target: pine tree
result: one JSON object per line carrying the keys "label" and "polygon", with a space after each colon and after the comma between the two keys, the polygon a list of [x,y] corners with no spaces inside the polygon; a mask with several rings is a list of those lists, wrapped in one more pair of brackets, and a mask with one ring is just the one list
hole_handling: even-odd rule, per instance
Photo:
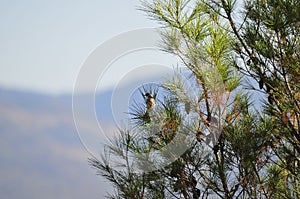
{"label": "pine tree", "polygon": [[[111,198],[225,198],[300,198],[300,190],[299,156],[300,148],[299,119],[299,106],[300,92],[299,88],[300,50],[299,32],[300,28],[300,2],[296,0],[263,0],[245,1],[237,19],[237,2],[230,0],[201,0],[197,1],[181,0],[154,0],[142,2],[141,10],[145,11],[151,18],[161,23],[162,46],[163,50],[180,58],[180,65],[185,69],[174,71],[174,76],[157,88],[151,87],[142,89],[141,94],[146,101],[140,104],[136,103],[131,106],[132,125],[128,125],[128,129],[120,130],[120,136],[107,146],[102,160],[90,159],[91,164],[115,186],[115,194]],[[252,101],[251,92],[264,92],[264,99],[262,108],[256,109]],[[149,100],[156,100],[149,112]],[[158,90],[163,94],[159,99],[157,94]]]}
{"label": "pine tree", "polygon": [[231,1],[221,0],[221,1],[209,1],[210,8],[222,10],[222,16],[227,20],[231,27],[232,34],[235,38],[236,51],[241,61],[240,64],[236,64],[236,68],[256,82],[260,86],[255,90],[259,90],[265,94],[266,98],[263,110],[269,119],[273,121],[272,128],[270,127],[269,139],[272,156],[274,163],[269,169],[268,183],[270,183],[269,190],[274,191],[274,195],[270,195],[270,197],[299,198],[300,188],[299,190],[300,176],[299,170],[300,150],[299,112],[300,66],[300,2],[296,0],[257,0],[245,2],[245,9],[241,15],[243,18],[243,24],[234,19],[234,6]]}

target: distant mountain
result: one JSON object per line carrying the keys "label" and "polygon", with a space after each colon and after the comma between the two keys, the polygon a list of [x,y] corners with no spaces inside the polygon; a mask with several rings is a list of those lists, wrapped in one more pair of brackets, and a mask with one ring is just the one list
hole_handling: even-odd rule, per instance
{"label": "distant mountain", "polygon": [[[95,175],[95,171],[88,165],[87,158],[91,156],[87,152],[84,144],[77,133],[72,116],[72,95],[65,95],[54,97],[37,93],[12,90],[0,89],[0,194],[1,198],[12,199],[37,199],[41,198],[48,199],[62,199],[71,198],[75,199],[90,198],[103,198],[107,190],[110,190],[110,186],[101,178]],[[89,129],[89,122],[88,118],[82,118],[86,125],[86,134],[92,137],[101,138],[102,135],[94,135],[93,129]],[[96,114],[100,114],[112,117],[109,106],[105,105],[106,101]],[[109,102],[111,91],[97,94],[97,98],[104,100]],[[108,118],[105,123],[113,125],[111,118]],[[99,145],[99,154],[102,150],[102,145]]]}

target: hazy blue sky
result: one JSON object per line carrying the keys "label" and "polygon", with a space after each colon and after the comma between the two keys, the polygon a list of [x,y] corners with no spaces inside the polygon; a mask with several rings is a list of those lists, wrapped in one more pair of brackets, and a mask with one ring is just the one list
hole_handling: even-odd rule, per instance
{"label": "hazy blue sky", "polygon": [[1,69],[0,78],[0,87],[4,87],[31,90],[47,93],[54,93],[71,92],[77,74],[81,65],[92,51],[100,44],[110,38],[122,32],[138,28],[157,26],[154,22],[149,20],[141,11],[136,10],[136,6],[140,5],[139,0],[48,0],[9,0],[11,1],[0,0],[0,25],[1,29],[0,38],[0,65]]}

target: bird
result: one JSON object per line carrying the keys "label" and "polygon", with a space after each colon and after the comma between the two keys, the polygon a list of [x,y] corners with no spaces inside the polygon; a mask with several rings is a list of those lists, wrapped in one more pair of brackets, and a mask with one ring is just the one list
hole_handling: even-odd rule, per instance
{"label": "bird", "polygon": [[147,111],[148,113],[152,111],[154,109],[156,102],[154,98],[151,93],[146,93],[145,96],[147,97],[146,101],[146,105]]}

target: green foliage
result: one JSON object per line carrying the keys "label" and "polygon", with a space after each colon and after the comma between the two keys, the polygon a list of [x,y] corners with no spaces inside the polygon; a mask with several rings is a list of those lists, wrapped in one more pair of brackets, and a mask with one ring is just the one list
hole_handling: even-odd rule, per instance
{"label": "green foliage", "polygon": [[[236,10],[242,4],[232,0],[200,0],[196,1],[184,0],[154,0],[142,2],[140,9],[144,11],[153,19],[161,23],[162,50],[177,56],[183,69],[177,71],[160,87],[165,95],[158,99],[154,111],[148,112],[144,103],[134,103],[130,108],[134,129],[120,130],[120,136],[107,146],[102,160],[90,159],[91,164],[115,186],[116,193],[112,198],[239,198],[300,198],[300,132],[299,128],[300,104],[300,43],[299,39],[300,23],[300,0],[246,0],[239,14]],[[253,91],[263,93],[263,101],[252,103],[249,93]],[[153,169],[149,163],[164,160],[172,160],[167,164]],[[189,145],[177,158],[175,153],[166,153],[173,142],[172,149],[177,150]],[[245,91],[245,77],[249,80],[251,91]],[[140,91],[143,96],[146,92],[156,94],[154,90],[145,89]],[[253,106],[259,102],[262,108],[258,110]],[[151,154],[156,154],[153,158]]]}

